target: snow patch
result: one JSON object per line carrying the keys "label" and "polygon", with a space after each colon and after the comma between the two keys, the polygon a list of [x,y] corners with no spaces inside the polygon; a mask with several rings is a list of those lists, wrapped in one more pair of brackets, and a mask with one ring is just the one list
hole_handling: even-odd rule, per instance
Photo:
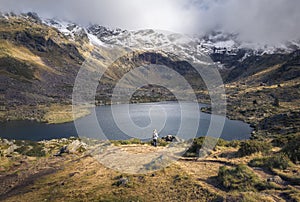
{"label": "snow patch", "polygon": [[107,47],[106,44],[99,39],[98,40],[97,36],[91,34],[86,31],[88,37],[91,44],[97,46]]}

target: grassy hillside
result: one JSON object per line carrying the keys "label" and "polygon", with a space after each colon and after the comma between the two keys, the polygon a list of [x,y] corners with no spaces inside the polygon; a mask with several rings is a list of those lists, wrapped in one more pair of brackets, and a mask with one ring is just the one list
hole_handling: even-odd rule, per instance
{"label": "grassy hillside", "polygon": [[[6,109],[0,115],[0,120],[34,119],[40,121],[48,121],[46,114],[49,109],[53,109],[52,105],[70,105],[73,83],[78,70],[84,60],[84,56],[91,48],[87,38],[83,37],[77,41],[72,41],[57,30],[41,23],[39,20],[29,16],[12,16],[8,18],[0,18],[0,91],[1,97],[6,98],[1,103],[1,107]],[[72,116],[68,112],[66,116]]]}
{"label": "grassy hillside", "polygon": [[231,83],[226,84],[228,99],[228,106],[227,114],[232,118],[246,121],[254,126],[258,136],[267,136],[293,134],[299,132],[300,126],[300,94],[299,87],[300,85],[299,66],[293,66],[287,62],[285,64],[266,67],[252,75]]}

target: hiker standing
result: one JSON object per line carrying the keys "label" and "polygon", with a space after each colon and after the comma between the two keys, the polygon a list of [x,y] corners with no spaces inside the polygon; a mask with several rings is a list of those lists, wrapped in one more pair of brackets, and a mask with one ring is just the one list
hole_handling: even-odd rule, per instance
{"label": "hiker standing", "polygon": [[153,146],[157,147],[155,146],[157,146],[157,142],[159,135],[158,137],[158,133],[156,129],[154,129],[153,132]]}

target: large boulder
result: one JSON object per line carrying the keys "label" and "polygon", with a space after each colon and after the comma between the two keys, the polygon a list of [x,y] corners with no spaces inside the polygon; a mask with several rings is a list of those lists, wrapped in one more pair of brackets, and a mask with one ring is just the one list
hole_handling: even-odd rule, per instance
{"label": "large boulder", "polygon": [[76,153],[84,151],[87,149],[87,144],[80,141],[80,140],[76,140],[74,141],[67,146],[69,153]]}
{"label": "large boulder", "polygon": [[182,142],[182,140],[176,136],[170,135],[168,135],[161,138],[167,142]]}

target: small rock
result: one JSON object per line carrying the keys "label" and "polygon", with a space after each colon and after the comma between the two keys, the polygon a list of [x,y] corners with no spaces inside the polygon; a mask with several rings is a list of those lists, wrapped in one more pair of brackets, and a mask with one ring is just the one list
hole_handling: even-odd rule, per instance
{"label": "small rock", "polygon": [[6,139],[3,139],[3,143],[7,145],[11,145],[12,143]]}
{"label": "small rock", "polygon": [[63,146],[59,151],[58,153],[53,156],[60,156],[64,153],[69,153],[69,151],[67,147],[68,146]]}
{"label": "small rock", "polygon": [[9,146],[10,147],[5,150],[4,151],[3,153],[7,156],[13,153],[18,147],[17,145],[11,144],[13,145]]}
{"label": "small rock", "polygon": [[124,177],[120,178],[115,184],[117,186],[126,186],[128,184],[129,180],[128,178]]}
{"label": "small rock", "polygon": [[267,179],[268,182],[273,182],[280,185],[284,185],[284,181],[282,180],[280,176],[277,175],[273,177]]}
{"label": "small rock", "polygon": [[79,172],[73,172],[75,173],[71,173],[70,172],[69,177],[73,177],[74,175],[78,173]]}
{"label": "small rock", "polygon": [[138,179],[140,182],[145,183],[146,181],[144,176],[139,176]]}

